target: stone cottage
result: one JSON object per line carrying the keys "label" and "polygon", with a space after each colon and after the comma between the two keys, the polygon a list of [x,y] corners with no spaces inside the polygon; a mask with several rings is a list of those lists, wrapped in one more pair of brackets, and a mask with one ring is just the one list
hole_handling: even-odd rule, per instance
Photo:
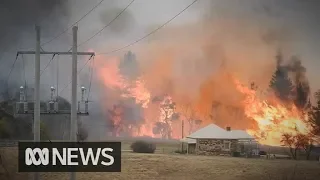
{"label": "stone cottage", "polygon": [[187,152],[198,154],[213,155],[234,155],[235,152],[239,154],[244,152],[247,144],[256,144],[254,137],[253,137],[246,133],[246,131],[240,130],[233,130],[229,127],[224,129],[214,124],[211,124],[189,135],[181,141],[187,144]]}

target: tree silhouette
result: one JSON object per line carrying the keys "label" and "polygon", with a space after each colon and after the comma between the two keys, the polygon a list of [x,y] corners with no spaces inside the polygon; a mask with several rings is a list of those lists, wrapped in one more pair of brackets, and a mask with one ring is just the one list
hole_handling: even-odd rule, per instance
{"label": "tree silhouette", "polygon": [[296,94],[294,102],[297,108],[301,110],[305,109],[308,103],[309,92],[306,91],[302,83],[298,83],[296,86]]}
{"label": "tree silhouette", "polygon": [[171,100],[170,96],[165,96],[162,98],[154,100],[154,102],[158,102],[161,100],[162,100],[160,103],[160,121],[156,123],[154,128],[153,129],[153,133],[156,134],[161,134],[162,138],[171,139],[172,135],[172,128],[171,126],[173,121],[177,120],[180,118],[180,114],[178,113],[176,113],[176,103]]}
{"label": "tree silhouette", "polygon": [[309,120],[313,128],[313,134],[320,136],[320,90],[317,90],[319,91],[315,93],[316,99],[317,100],[317,104],[316,106],[312,106],[312,107],[309,112],[308,114]]}
{"label": "tree silhouette", "polygon": [[277,56],[276,55],[277,64],[277,68],[271,79],[269,86],[275,93],[278,98],[284,101],[289,101],[292,94],[293,86],[292,82],[289,77],[288,75],[288,71],[283,67],[281,66],[280,62],[282,62],[283,58],[281,53],[279,52]]}

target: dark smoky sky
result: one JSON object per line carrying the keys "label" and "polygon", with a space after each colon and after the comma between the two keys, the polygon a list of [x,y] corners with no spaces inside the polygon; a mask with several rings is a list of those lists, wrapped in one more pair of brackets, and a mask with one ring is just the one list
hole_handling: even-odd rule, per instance
{"label": "dark smoky sky", "polygon": [[[238,20],[241,27],[241,20],[249,20],[257,25],[265,28],[269,32],[262,36],[267,44],[276,41],[286,41],[290,38],[290,46],[294,47],[289,56],[297,55],[301,60],[313,90],[320,88],[320,82],[318,78],[318,67],[320,67],[320,53],[318,49],[320,45],[320,22],[320,1],[316,0],[200,0],[169,24],[166,26],[178,26],[207,18],[213,21],[221,18]],[[101,0],[0,0],[0,59],[1,63],[0,72],[0,80],[6,78],[13,63],[17,49],[34,48],[34,23],[41,23],[43,41],[48,40],[53,37],[76,21]],[[130,7],[117,21],[79,50],[87,50],[91,48],[98,52],[107,52],[135,41],[171,18],[194,0],[137,0]],[[105,0],[100,6],[79,23],[79,42],[85,40],[103,27],[131,1]],[[70,68],[71,64],[70,58],[60,57],[60,87],[69,83],[71,76]],[[70,46],[71,40],[70,30],[58,40],[43,48],[48,51],[61,50]],[[19,59],[16,69],[12,73],[11,81],[22,83],[22,65]],[[34,65],[32,61],[34,57],[28,56],[26,63],[28,80],[32,83]],[[89,84],[89,68],[85,68],[83,76],[79,78],[80,85]],[[52,75],[51,66],[41,78],[41,83],[45,84],[51,81]],[[97,104],[99,100],[98,88],[92,87],[92,96]],[[41,66],[42,70],[51,57],[43,56]],[[71,95],[69,86],[62,95],[69,100]],[[83,64],[85,58],[79,58],[79,67]],[[125,49],[130,50],[138,49],[139,45]],[[93,86],[99,86],[100,81],[95,81]],[[121,57],[127,51],[119,53]],[[160,29],[154,36],[161,33]],[[139,59],[139,53],[136,58]]]}
{"label": "dark smoky sky", "polygon": [[203,8],[204,12],[205,18],[212,19],[227,18],[239,20],[239,26],[241,26],[241,21],[248,20],[257,26],[264,28],[262,31],[267,31],[262,36],[266,43],[273,43],[277,41],[286,41],[288,46],[290,46],[290,50],[283,53],[288,60],[292,56],[298,56],[302,64],[306,69],[306,74],[310,82],[311,89],[313,92],[320,88],[320,82],[317,80],[318,76],[318,67],[320,67],[320,53],[318,49],[320,45],[320,37],[319,33],[320,29],[320,24],[318,23],[320,19],[320,13],[319,9],[320,5],[320,1],[314,0],[232,0],[218,0],[212,1],[208,0],[204,2],[198,1],[198,8],[194,11],[198,11]]}
{"label": "dark smoky sky", "polygon": [[[1,64],[0,71],[0,80],[2,80],[1,88],[8,75],[15,58],[16,51],[26,49],[32,50],[34,49],[31,45],[35,44],[34,38],[35,36],[35,24],[41,25],[42,29],[42,37],[47,37],[56,32],[55,28],[63,28],[64,24],[60,23],[69,16],[67,5],[67,1],[63,0],[0,0],[0,58]],[[16,86],[17,83],[21,83],[21,79],[23,72],[23,67],[22,63],[17,61],[15,68],[12,72],[12,75],[9,80],[9,84]],[[25,66],[32,65],[29,60],[25,62]],[[26,71],[30,71],[32,69],[26,69]]]}
{"label": "dark smoky sky", "polygon": [[68,16],[68,11],[66,7],[66,2],[68,1],[62,0],[1,0],[0,3],[0,21],[1,25],[0,32],[0,45],[1,49],[9,46],[16,41],[20,41],[21,36],[20,35],[29,31],[34,31],[34,25],[38,23],[39,24],[44,22],[50,20],[50,25],[44,27],[44,32],[55,32],[49,30],[55,26],[59,26],[60,19],[64,18]]}

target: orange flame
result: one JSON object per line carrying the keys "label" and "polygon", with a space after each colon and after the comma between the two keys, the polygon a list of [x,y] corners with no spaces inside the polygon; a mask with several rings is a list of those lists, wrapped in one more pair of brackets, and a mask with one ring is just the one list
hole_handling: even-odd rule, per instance
{"label": "orange flame", "polygon": [[[245,118],[241,124],[245,124],[247,132],[256,137],[261,144],[280,146],[283,133],[301,134],[308,135],[311,131],[311,127],[308,123],[306,113],[300,110],[292,103],[283,103],[272,94],[267,94],[266,96],[258,91],[247,87],[243,85],[236,79],[232,77],[234,84],[226,87],[233,90],[222,95],[219,93],[219,97],[228,95],[227,93],[234,93],[234,89],[244,96],[243,97],[234,101],[241,102],[239,106],[244,110]],[[105,85],[117,92],[121,92],[118,96],[118,98],[135,98],[137,104],[141,104],[144,109],[144,122],[136,126],[122,124],[121,119],[117,118],[113,119],[115,125],[123,126],[122,128],[130,132],[130,136],[138,136],[161,137],[159,134],[154,134],[153,129],[156,122],[163,122],[163,113],[159,107],[159,104],[151,103],[152,92],[146,87],[146,78],[142,76],[133,81],[126,80],[121,75],[118,68],[117,59],[114,59],[99,67],[99,75]],[[188,120],[184,116],[184,111],[178,108],[177,111],[181,114],[180,121],[173,121],[169,124],[172,131],[172,138],[176,139],[181,138],[181,120]],[[195,119],[200,117],[198,113],[202,115],[200,110],[206,110],[201,106],[208,105],[200,102],[199,105],[196,99],[195,102],[190,102],[197,113]],[[174,99],[179,107],[184,105],[183,100],[177,101],[179,99],[186,99],[178,94],[171,94],[167,97],[171,100]],[[201,92],[205,99],[213,93],[215,86],[208,85],[207,91]],[[236,126],[236,121],[231,117],[232,122],[225,118],[223,122],[218,122],[221,126],[226,125],[226,121],[228,121],[229,125]],[[213,122],[212,119],[200,119],[204,121],[201,127]],[[200,126],[193,126],[189,126],[194,128],[193,131],[197,130]],[[187,130],[189,123],[185,123],[185,133]],[[205,115],[211,112],[203,112]],[[209,105],[212,101],[208,101]]]}
{"label": "orange flame", "polygon": [[261,144],[280,146],[283,133],[289,133],[293,135],[301,134],[308,135],[311,131],[311,126],[307,122],[307,116],[302,112],[298,110],[294,104],[287,105],[283,103],[275,97],[271,95],[268,100],[262,100],[262,97],[258,97],[257,91],[248,88],[242,85],[237,81],[235,81],[238,90],[243,93],[246,97],[244,102],[243,102],[245,110],[245,115],[249,118],[253,119],[257,123],[258,127],[254,129],[248,129],[247,132],[252,135],[256,136]]}

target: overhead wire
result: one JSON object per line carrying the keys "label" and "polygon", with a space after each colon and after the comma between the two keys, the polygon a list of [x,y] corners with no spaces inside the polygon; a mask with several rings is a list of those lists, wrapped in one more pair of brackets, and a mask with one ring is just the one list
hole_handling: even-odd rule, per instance
{"label": "overhead wire", "polygon": [[[56,39],[58,38],[65,33],[71,28],[75,25],[77,24],[92,12],[105,0],[102,0],[98,3],[91,9],[78,20],[69,27],[64,30],[54,37],[48,41],[41,44],[43,46],[50,43]],[[15,67],[16,62],[18,57],[18,55],[17,55],[11,68],[6,80],[6,84],[8,85],[8,80],[10,77],[14,67]],[[51,63],[52,59],[51,60],[47,65],[46,67]],[[1,55],[2,56],[4,52],[2,52]],[[41,48],[43,52],[43,50],[41,46]],[[1,95],[3,94],[5,93],[1,93]]]}
{"label": "overhead wire", "polygon": [[[89,38],[81,43],[77,45],[77,47],[81,46],[86,43],[88,42],[103,31],[105,29],[111,25],[120,15],[128,9],[135,0],[132,0],[122,11],[105,26],[94,34]],[[46,67],[42,72],[48,67],[51,62],[50,60],[47,65],[46,66]],[[102,3],[102,1],[100,1],[96,7]],[[77,23],[74,23],[71,27],[67,28],[69,29],[74,25]],[[67,51],[69,52],[73,49],[72,48]]]}
{"label": "overhead wire", "polygon": [[[92,58],[93,57],[95,56],[91,56],[87,62],[86,60],[86,62],[82,67],[77,73],[77,74],[81,73],[81,71],[85,68],[88,63]],[[73,82],[71,81],[63,88],[62,89],[59,93],[60,94]]]}
{"label": "overhead wire", "polygon": [[57,77],[56,81],[57,79],[56,84],[56,86],[57,90],[56,88],[57,98],[57,102],[58,100],[59,95],[58,97],[59,93],[58,94],[59,89],[59,58],[60,58],[59,54],[56,60],[57,62]]}
{"label": "overhead wire", "polygon": [[[14,69],[18,58],[18,54],[17,54],[15,59],[11,67],[8,75],[5,82],[6,82],[7,87],[8,89],[8,82],[11,75]],[[1,93],[2,96],[7,92],[5,91]]]}
{"label": "overhead wire", "polygon": [[[120,15],[128,9],[135,0],[132,0],[120,13],[116,16],[106,25],[101,29],[94,34],[86,40],[79,44],[78,47],[79,47],[88,42],[103,31],[105,29],[111,25]],[[69,50],[70,51],[72,48]]]}
{"label": "overhead wire", "polygon": [[44,69],[41,71],[40,76],[41,76],[51,63],[53,60],[56,54],[54,54],[50,60],[46,65]]}
{"label": "overhead wire", "polygon": [[21,58],[22,57],[23,70],[24,82],[24,86],[25,88],[27,84],[26,81],[26,73],[25,66],[25,62],[23,54],[22,54]]}
{"label": "overhead wire", "polygon": [[15,66],[18,58],[18,55],[16,55],[16,57],[10,69],[9,73],[7,77],[6,82],[8,85],[8,81]]}
{"label": "overhead wire", "polygon": [[82,20],[93,11],[105,0],[102,0],[97,4],[90,10],[78,20],[70,26],[61,32],[57,35],[53,37],[53,38],[46,42],[41,44],[41,46],[43,46],[50,43],[56,39],[58,38],[65,33],[75,25],[79,23]]}
{"label": "overhead wire", "polygon": [[177,14],[160,26],[154,30],[142,37],[122,47],[108,52],[103,53],[99,53],[96,55],[100,55],[104,54],[102,55],[110,54],[115,52],[120,51],[135,44],[140,42],[141,41],[145,39],[151,35],[155,33],[162,28],[168,24],[176,18],[185,11],[189,8],[195,3],[199,0],[195,0],[191,3],[185,8]]}
{"label": "overhead wire", "polygon": [[[23,55],[23,53],[21,57],[22,59],[23,70],[24,84],[24,92],[26,95],[28,94],[27,89],[26,75],[25,64],[25,60]],[[27,95],[26,97],[27,100]]]}
{"label": "overhead wire", "polygon": [[[155,33],[159,30],[164,27],[180,15],[184,12],[199,0],[195,0],[178,13],[163,24],[156,29],[142,37],[131,43],[120,48],[116,49],[115,50],[104,53],[99,53],[96,55],[104,55],[113,53],[121,50],[131,46],[143,40],[149,36]],[[92,57],[88,60],[87,60],[83,67],[77,73],[79,74],[81,72],[91,59]],[[70,81],[60,92],[60,94],[70,85],[72,81]]]}
{"label": "overhead wire", "polygon": [[90,74],[89,87],[87,99],[87,101],[89,101],[90,93],[91,92],[92,80],[94,68],[95,67],[94,64],[94,56],[91,62]]}

